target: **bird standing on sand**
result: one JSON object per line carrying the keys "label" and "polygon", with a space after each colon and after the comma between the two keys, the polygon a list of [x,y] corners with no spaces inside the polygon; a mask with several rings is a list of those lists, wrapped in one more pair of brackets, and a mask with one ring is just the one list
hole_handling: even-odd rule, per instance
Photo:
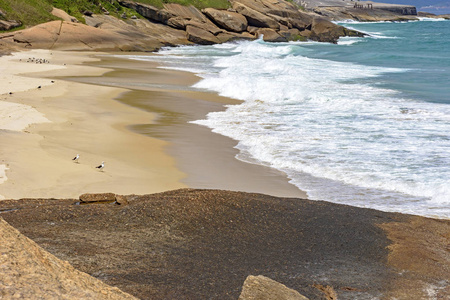
{"label": "bird standing on sand", "polygon": [[77,163],[79,163],[79,161],[78,161],[80,156],[79,155],[78,153],[72,160]]}
{"label": "bird standing on sand", "polygon": [[106,162],[102,161],[102,162],[99,166],[95,167],[100,170],[102,170],[104,167],[104,163]]}

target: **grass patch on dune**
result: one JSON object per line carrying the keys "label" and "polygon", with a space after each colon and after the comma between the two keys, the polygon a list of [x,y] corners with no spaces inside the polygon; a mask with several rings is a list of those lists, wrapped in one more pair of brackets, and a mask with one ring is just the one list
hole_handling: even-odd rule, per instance
{"label": "grass patch on dune", "polygon": [[52,9],[52,5],[46,0],[0,0],[0,9],[3,11],[4,15],[1,19],[10,20],[16,20],[22,22],[25,26],[34,25],[58,19],[51,14]]}

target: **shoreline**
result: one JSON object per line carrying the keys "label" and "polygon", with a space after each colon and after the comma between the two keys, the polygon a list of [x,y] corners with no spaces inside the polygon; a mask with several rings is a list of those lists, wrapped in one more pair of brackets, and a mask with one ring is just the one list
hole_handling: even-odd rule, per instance
{"label": "shoreline", "polygon": [[159,68],[157,63],[134,60],[124,57],[131,54],[103,56],[100,61],[87,64],[113,70],[100,77],[81,77],[68,79],[73,81],[110,86],[118,86],[130,90],[115,99],[120,102],[158,115],[155,124],[140,124],[132,125],[129,129],[140,134],[161,139],[169,143],[166,149],[168,154],[175,158],[177,168],[187,176],[180,181],[191,188],[206,189],[219,189],[261,193],[281,197],[288,197],[307,198],[306,194],[291,183],[285,174],[277,170],[263,166],[244,162],[235,158],[239,151],[233,147],[238,143],[227,137],[214,133],[208,128],[188,122],[204,118],[209,112],[223,110],[225,104],[239,104],[239,100],[223,97],[211,92],[194,90],[190,88],[200,78],[194,74],[189,72]]}
{"label": "shoreline", "polygon": [[[0,136],[7,149],[2,149],[3,165],[5,170],[4,183],[0,185],[0,194],[6,199],[51,197],[62,198],[73,198],[87,192],[112,192],[120,194],[147,194],[185,187],[222,189],[261,193],[277,196],[306,198],[306,194],[290,183],[285,175],[271,168],[245,163],[236,159],[235,141],[212,132],[207,128],[187,122],[205,117],[208,112],[223,109],[225,104],[239,103],[235,100],[223,98],[215,94],[193,91],[188,88],[199,79],[194,74],[155,68],[156,64],[133,61],[106,53],[62,52],[43,50],[14,54],[15,64],[21,64],[28,72],[19,76],[32,82],[25,85],[25,92],[14,92],[11,96],[2,91],[1,101],[9,100],[15,103],[21,102],[44,116],[47,123],[36,123],[31,119],[29,127],[2,131]],[[48,57],[51,63],[44,68],[23,61],[32,54]],[[104,172],[99,172],[94,168],[102,161],[106,161]],[[79,164],[70,161],[77,154],[81,154]],[[44,81],[49,83],[37,89],[36,85]],[[94,95],[98,103],[87,100]],[[107,80],[118,80],[119,84],[112,84]],[[150,104],[145,98],[152,98]]]}

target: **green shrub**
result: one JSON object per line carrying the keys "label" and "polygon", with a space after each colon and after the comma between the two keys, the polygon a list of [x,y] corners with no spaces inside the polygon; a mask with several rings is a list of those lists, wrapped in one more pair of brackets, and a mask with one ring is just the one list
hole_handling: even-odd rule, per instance
{"label": "green shrub", "polygon": [[47,0],[0,0],[0,8],[5,14],[4,19],[15,20],[21,21],[25,26],[32,25],[30,26],[58,19],[51,14],[52,7]]}

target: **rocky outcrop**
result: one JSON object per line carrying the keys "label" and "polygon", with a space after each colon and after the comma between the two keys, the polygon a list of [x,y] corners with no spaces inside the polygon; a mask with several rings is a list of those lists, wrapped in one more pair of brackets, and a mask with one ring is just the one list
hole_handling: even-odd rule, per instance
{"label": "rocky outcrop", "polygon": [[269,28],[261,28],[256,31],[257,33],[257,38],[262,37],[264,41],[269,42],[287,42],[288,40],[288,38],[289,37],[280,35],[278,32],[273,29]]}
{"label": "rocky outcrop", "polygon": [[4,21],[6,20],[0,20],[0,31],[7,31],[21,26],[23,24],[19,21],[14,20],[10,20]]}
{"label": "rocky outcrop", "polygon": [[409,5],[388,4],[384,3],[375,3],[371,1],[367,1],[365,2],[361,2],[362,7],[364,8],[364,4],[365,5],[369,6],[366,8],[370,8],[377,9],[392,12],[399,15],[406,15],[417,16],[417,11],[415,6]]}
{"label": "rocky outcrop", "polygon": [[119,205],[127,205],[128,203],[128,197],[126,196],[121,195],[117,195],[113,193],[86,193],[79,196],[79,200],[80,200],[77,204],[83,205],[86,204],[104,204],[113,203]]}
{"label": "rocky outcrop", "polygon": [[207,8],[201,11],[192,6],[184,6],[177,4],[167,4],[161,9],[148,5],[126,0],[120,0],[119,4],[133,9],[151,21],[165,24],[175,29],[184,30],[187,40],[194,43],[206,45],[225,42],[237,38],[258,38],[262,36],[266,42],[284,42],[292,40],[301,40],[308,38],[319,41],[335,43],[339,37],[349,35],[363,35],[355,31],[348,30],[340,26],[330,23],[314,30],[313,25],[323,22],[314,21],[318,15],[300,11],[294,4],[281,0],[231,0],[232,9],[222,10]]}
{"label": "rocky outcrop", "polygon": [[1,271],[0,284],[0,299],[111,299],[138,299],[128,294],[123,292],[117,288],[108,285],[97,279],[77,270],[70,264],[66,261],[62,261],[39,246],[33,241],[23,235],[0,217],[0,267]]}
{"label": "rocky outcrop", "polygon": [[188,40],[194,43],[202,45],[209,45],[216,44],[220,43],[219,39],[213,34],[207,30],[192,25],[188,25],[187,27],[186,25],[186,31]]}
{"label": "rocky outcrop", "polygon": [[417,17],[412,15],[403,15],[399,14],[389,11],[378,9],[363,9],[350,7],[340,6],[334,7],[318,7],[313,9],[313,12],[318,14],[331,20],[339,21],[340,20],[352,20],[372,22],[379,21],[404,21],[417,20]]}
{"label": "rocky outcrop", "polygon": [[418,17],[434,18],[439,19],[445,19],[449,20],[450,18],[450,14],[438,15],[432,13],[424,12],[418,12]]}
{"label": "rocky outcrop", "polygon": [[0,43],[3,50],[8,49],[12,51],[23,49],[44,49],[67,50],[100,51],[155,51],[163,46],[167,46],[185,44],[190,44],[186,37],[185,31],[178,30],[168,26],[158,23],[153,23],[143,19],[129,20],[124,21],[109,15],[94,15],[91,17],[86,17],[87,25],[79,23],[55,21],[45,23],[23,30],[10,33],[0,34]]}
{"label": "rocky outcrop", "polygon": [[150,20],[155,22],[159,22],[169,26],[175,29],[184,30],[187,40],[195,44],[208,45],[224,42],[230,39],[221,40],[216,36],[224,31],[218,27],[205,15],[199,10],[193,6],[183,6],[175,3],[165,4],[163,9],[159,9],[150,5],[142,4],[129,1],[120,1],[120,4],[129,8],[135,9],[140,14]]}
{"label": "rocky outcrop", "polygon": [[233,7],[236,11],[242,15],[248,20],[248,24],[252,26],[259,27],[277,29],[281,28],[280,27],[280,25],[275,19],[261,13],[243,4],[238,2],[234,2]]}
{"label": "rocky outcrop", "polygon": [[93,14],[85,17],[86,24],[76,23],[76,19],[61,11],[55,9],[53,13],[68,21],[55,21],[42,24],[24,30],[6,34],[0,34],[0,44],[3,50],[8,49],[14,50],[26,48],[39,48],[65,50],[126,51],[154,51],[163,46],[183,45],[192,43],[206,45],[221,43],[237,39],[256,39],[262,37],[265,41],[274,42],[299,41],[309,39],[317,41],[336,43],[339,37],[349,35],[362,36],[360,32],[353,31],[329,22],[324,25],[324,21],[318,19],[319,15],[312,13],[301,11],[294,4],[281,0],[231,0],[233,9],[221,10],[208,8],[201,11],[192,6],[184,6],[177,4],[166,4],[161,9],[148,5],[127,0],[119,0],[120,4],[134,10],[147,19],[119,19],[105,13],[99,15]]}
{"label": "rocky outcrop", "polygon": [[62,10],[57,8],[53,8],[52,13],[51,11],[52,15],[53,15],[63,20],[64,21],[69,22],[73,22],[77,23],[79,22],[75,17],[71,16],[66,12]]}
{"label": "rocky outcrop", "polygon": [[0,9],[0,31],[6,31],[22,26],[22,22],[21,22],[17,20],[8,20],[5,13]]}
{"label": "rocky outcrop", "polygon": [[114,202],[115,200],[116,195],[113,193],[101,193],[99,194],[87,193],[79,196],[79,199],[81,203],[85,203],[104,202]]}
{"label": "rocky outcrop", "polygon": [[239,297],[239,300],[309,300],[307,298],[296,291],[287,287],[286,286],[262,275],[256,276],[249,275],[246,279],[243,286],[242,291]]}
{"label": "rocky outcrop", "polygon": [[228,31],[237,32],[242,32],[246,30],[248,26],[247,18],[238,13],[226,10],[219,10],[211,8],[207,8],[203,10],[204,14],[216,24],[221,27]]}
{"label": "rocky outcrop", "polygon": [[344,20],[371,21],[400,21],[417,20],[417,14],[416,7],[409,5],[403,5],[379,3],[370,1],[351,1],[323,0],[319,1],[305,0],[301,0],[304,5],[311,11],[335,21]]}
{"label": "rocky outcrop", "polygon": [[341,26],[335,26],[335,24],[325,19],[321,18],[314,18],[313,21],[311,28],[312,28],[310,33],[309,38],[317,41],[324,42],[331,40],[335,40],[337,41],[339,37],[346,36],[359,36],[359,34],[353,31]]}

